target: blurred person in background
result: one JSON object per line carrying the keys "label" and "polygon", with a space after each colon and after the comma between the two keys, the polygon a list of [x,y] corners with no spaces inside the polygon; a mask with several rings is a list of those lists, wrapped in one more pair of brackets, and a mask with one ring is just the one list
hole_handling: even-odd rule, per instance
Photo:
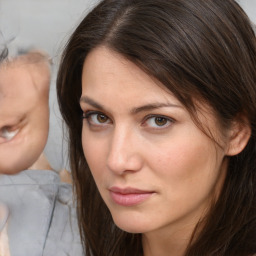
{"label": "blurred person in background", "polygon": [[73,203],[71,181],[66,171],[60,173],[65,182],[61,181],[58,173],[52,169],[43,152],[47,140],[49,127],[49,108],[48,104],[50,79],[50,61],[47,55],[39,51],[31,51],[25,54],[11,58],[6,58],[7,52],[2,53],[2,61],[0,65],[0,256],[29,256],[43,255],[47,256],[76,255],[83,255],[76,220],[76,213]]}

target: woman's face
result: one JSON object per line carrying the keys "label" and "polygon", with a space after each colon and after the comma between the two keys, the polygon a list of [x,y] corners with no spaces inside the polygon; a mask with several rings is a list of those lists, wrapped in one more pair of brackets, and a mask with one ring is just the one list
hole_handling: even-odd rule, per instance
{"label": "woman's face", "polygon": [[[221,148],[198,128],[192,120],[188,112],[176,98],[157,84],[154,80],[132,63],[107,48],[99,47],[90,53],[85,61],[82,76],[82,93],[80,102],[84,115],[82,134],[82,143],[85,156],[100,193],[110,211],[117,226],[126,231],[131,232],[147,233],[158,230],[175,231],[194,226],[205,213],[213,198],[213,194],[217,195],[225,177],[226,170],[225,145]],[[220,138],[218,123],[210,111],[198,114],[202,125],[211,129],[211,133]]]}

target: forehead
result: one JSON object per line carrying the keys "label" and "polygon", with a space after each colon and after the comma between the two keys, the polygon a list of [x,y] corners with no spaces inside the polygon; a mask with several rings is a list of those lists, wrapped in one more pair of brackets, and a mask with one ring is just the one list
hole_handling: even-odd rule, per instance
{"label": "forehead", "polygon": [[[178,99],[157,80],[146,73],[135,64],[125,58],[121,55],[105,47],[98,47],[89,54],[85,60],[83,68],[82,79],[82,94],[86,96],[95,96],[100,100],[114,104],[118,101],[122,102],[122,106],[125,103],[131,103],[132,104],[136,102],[140,104],[146,103],[145,104],[160,100],[168,101],[170,100],[174,103],[179,103]],[[127,99],[132,99],[132,101],[127,102]],[[114,97],[116,101],[112,101]]]}

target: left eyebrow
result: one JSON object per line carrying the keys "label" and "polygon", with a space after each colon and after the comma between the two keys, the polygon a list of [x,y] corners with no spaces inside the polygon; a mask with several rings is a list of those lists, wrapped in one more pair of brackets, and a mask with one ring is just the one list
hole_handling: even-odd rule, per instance
{"label": "left eyebrow", "polygon": [[166,107],[172,107],[179,108],[183,108],[182,106],[174,104],[168,103],[156,103],[152,104],[149,104],[138,107],[135,108],[131,110],[131,113],[134,114],[138,114],[139,112],[148,111],[161,108]]}

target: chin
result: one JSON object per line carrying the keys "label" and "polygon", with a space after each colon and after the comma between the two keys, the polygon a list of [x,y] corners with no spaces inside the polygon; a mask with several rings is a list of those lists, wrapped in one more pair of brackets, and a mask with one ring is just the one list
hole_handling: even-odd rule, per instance
{"label": "chin", "polygon": [[11,163],[11,159],[8,163],[8,165],[1,165],[0,168],[0,174],[10,175],[14,175],[19,173],[22,171],[26,170],[32,165],[35,160],[35,158],[26,158],[18,157],[16,160],[14,159],[13,158]]}
{"label": "chin", "polygon": [[126,232],[131,233],[145,233],[148,231],[149,231],[150,226],[140,218],[124,217],[123,218],[119,216],[116,218],[112,216],[113,218],[113,220],[117,227]]}
{"label": "chin", "polygon": [[1,166],[0,169],[0,174],[9,175],[14,175],[19,173],[20,172],[24,170],[24,169],[21,168],[21,166],[16,166],[18,167],[12,166]]}
{"label": "chin", "polygon": [[116,226],[120,229],[126,232],[135,234],[138,233],[145,233],[145,230],[142,229],[137,226],[133,226],[121,225],[117,225],[119,224],[115,222]]}

